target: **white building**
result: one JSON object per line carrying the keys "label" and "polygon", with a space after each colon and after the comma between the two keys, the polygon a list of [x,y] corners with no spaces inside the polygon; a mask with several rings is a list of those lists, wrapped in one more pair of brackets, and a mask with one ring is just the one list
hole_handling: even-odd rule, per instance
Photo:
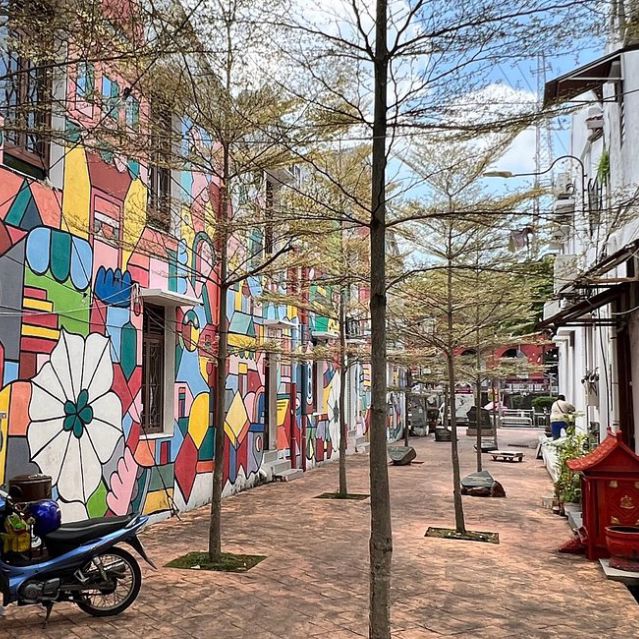
{"label": "white building", "polygon": [[617,5],[611,24],[611,34],[607,55],[547,83],[545,89],[545,106],[559,110],[567,106],[583,105],[572,116],[570,155],[563,160],[567,171],[559,176],[554,209],[556,262],[555,267],[555,296],[545,306],[544,325],[554,330],[554,339],[559,348],[559,388],[582,414],[577,420],[578,430],[586,431],[589,427],[603,439],[608,428],[621,429],[628,444],[639,453],[639,275],[639,88],[639,22],[639,14]]}

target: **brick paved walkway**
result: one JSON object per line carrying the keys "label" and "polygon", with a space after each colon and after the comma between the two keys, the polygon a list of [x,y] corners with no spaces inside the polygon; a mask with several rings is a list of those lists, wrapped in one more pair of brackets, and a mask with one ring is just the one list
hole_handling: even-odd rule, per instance
{"label": "brick paved walkway", "polygon": [[[419,465],[391,469],[394,538],[393,581],[393,626],[396,639],[421,639],[452,636],[468,639],[534,638],[629,638],[639,636],[639,608],[624,586],[605,580],[598,566],[577,557],[559,555],[553,550],[569,536],[566,521],[539,507],[542,496],[551,492],[551,484],[540,462],[534,460],[534,450],[528,450],[523,464],[486,463],[486,467],[502,482],[509,496],[505,500],[464,497],[468,528],[500,532],[501,545],[431,539],[422,536],[429,525],[452,525],[449,445],[416,438]],[[147,569],[139,601],[120,618],[96,620],[65,604],[56,607],[47,631],[40,630],[41,611],[37,608],[11,609],[0,623],[0,638],[96,638],[293,639],[305,638],[356,639],[367,636],[367,555],[369,502],[314,500],[315,495],[336,486],[337,464],[329,464],[292,483],[262,486],[224,501],[224,525],[227,550],[268,555],[268,559],[247,574],[200,573],[162,568],[157,574]],[[159,564],[192,549],[205,549],[207,511],[203,509],[152,527],[144,535],[147,548]],[[350,490],[367,492],[367,457],[349,457]],[[535,435],[529,431],[502,431],[501,444],[530,441]],[[464,471],[473,471],[472,438],[462,438]]]}

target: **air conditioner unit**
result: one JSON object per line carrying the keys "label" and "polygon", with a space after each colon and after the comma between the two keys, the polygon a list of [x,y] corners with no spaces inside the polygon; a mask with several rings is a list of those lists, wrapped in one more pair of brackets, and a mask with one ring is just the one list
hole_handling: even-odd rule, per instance
{"label": "air conditioner unit", "polygon": [[567,172],[562,172],[557,176],[553,190],[555,196],[559,199],[564,199],[571,198],[574,191],[574,187],[571,174]]}

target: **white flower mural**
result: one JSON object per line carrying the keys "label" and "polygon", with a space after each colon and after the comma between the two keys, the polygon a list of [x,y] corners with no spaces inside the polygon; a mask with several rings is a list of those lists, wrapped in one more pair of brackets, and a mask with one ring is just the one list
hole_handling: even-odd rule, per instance
{"label": "white flower mural", "polygon": [[62,504],[65,520],[86,518],[85,503],[100,484],[103,464],[110,459],[122,435],[122,414],[120,398],[111,390],[113,379],[110,339],[95,332],[85,337],[69,333],[63,330],[50,358],[31,381],[32,391],[29,407],[30,422],[27,434],[31,458],[43,472],[51,476],[61,498],[71,504]]}

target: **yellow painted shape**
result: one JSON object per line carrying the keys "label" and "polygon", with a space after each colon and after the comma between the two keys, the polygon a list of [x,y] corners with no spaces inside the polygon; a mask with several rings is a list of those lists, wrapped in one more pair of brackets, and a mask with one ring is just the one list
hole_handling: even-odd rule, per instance
{"label": "yellow painted shape", "polygon": [[36,299],[28,298],[24,298],[23,303],[24,308],[38,310],[49,312],[53,311],[54,306],[53,302],[45,300]]}
{"label": "yellow painted shape", "polygon": [[254,348],[258,345],[254,337],[247,336],[235,334],[229,334],[228,338],[229,344],[234,347],[241,348],[249,350]]}
{"label": "yellow painted shape", "polygon": [[60,331],[56,329],[53,329],[25,324],[23,324],[22,329],[22,335],[32,337],[38,337],[47,339],[58,340],[60,335]]}
{"label": "yellow painted shape", "polygon": [[284,425],[286,417],[286,413],[288,408],[289,400],[287,399],[277,399],[277,426],[280,427]]}
{"label": "yellow painted shape", "polygon": [[0,416],[0,485],[4,484],[5,478],[5,470],[8,439],[8,429],[9,411],[11,392],[11,386],[7,386],[0,391],[0,412],[7,416],[5,417]]}
{"label": "yellow painted shape", "polygon": [[211,358],[212,357],[208,355],[198,356],[200,374],[204,380],[208,383],[208,375],[207,366]]}
{"label": "yellow painted shape", "polygon": [[241,374],[247,374],[248,372],[248,365],[245,363],[240,362],[238,365],[238,373]]}
{"label": "yellow painted shape", "polygon": [[209,200],[204,207],[204,218],[205,232],[208,234],[209,238],[213,239],[215,235],[216,229],[215,225],[216,219],[216,214]]}
{"label": "yellow painted shape", "polygon": [[225,425],[225,431],[232,441],[234,446],[236,445],[241,434],[248,422],[248,415],[242,399],[238,391],[234,396],[226,416]]}
{"label": "yellow painted shape", "polygon": [[62,204],[63,228],[67,225],[73,234],[88,239],[89,232],[91,187],[85,151],[80,145],[66,149],[64,167],[63,198]]}
{"label": "yellow painted shape", "polygon": [[173,493],[173,488],[168,488],[167,491],[163,490],[154,491],[147,494],[145,501],[143,512],[147,514],[161,510],[170,509],[169,499],[169,495],[172,499]]}
{"label": "yellow painted shape", "polygon": [[209,426],[208,422],[209,418],[209,393],[204,392],[196,396],[191,406],[188,423],[188,431],[197,448],[200,448]]}
{"label": "yellow painted shape", "polygon": [[[190,251],[192,249],[195,236],[195,230],[191,212],[188,206],[182,205],[181,212],[181,219],[180,234],[181,238],[185,240]],[[191,255],[189,252],[189,258]]]}
{"label": "yellow painted shape", "polygon": [[146,187],[140,179],[135,179],[131,183],[124,201],[122,231],[122,269],[126,268],[129,259],[138,242],[146,223],[147,215],[147,202],[148,192]]}
{"label": "yellow painted shape", "polygon": [[243,311],[242,305],[243,301],[243,297],[241,293],[235,292],[233,293],[234,297],[234,310],[237,311]]}

